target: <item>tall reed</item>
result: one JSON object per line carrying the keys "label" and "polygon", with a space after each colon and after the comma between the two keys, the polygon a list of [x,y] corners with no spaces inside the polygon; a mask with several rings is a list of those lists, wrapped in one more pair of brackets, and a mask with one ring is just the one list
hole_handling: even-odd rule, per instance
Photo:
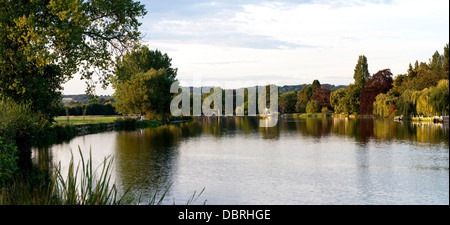
{"label": "tall reed", "polygon": [[[81,160],[77,163],[75,163],[72,151],[71,158],[67,170],[67,174],[64,176],[61,168],[61,163],[58,163],[52,176],[45,175],[37,172],[25,173],[15,177],[9,184],[4,187],[0,188],[0,205],[120,205],[137,203],[141,203],[141,197],[136,200],[134,195],[130,191],[131,186],[120,194],[115,183],[111,181],[111,177],[113,169],[114,157],[105,157],[101,165],[96,168],[93,167],[91,150],[86,161],[79,146],[78,148]],[[170,184],[164,192],[158,188],[150,194],[148,205],[161,205],[167,194],[171,186]],[[186,204],[193,204],[203,192],[204,188],[198,195],[195,191]]]}
{"label": "tall reed", "polygon": [[98,177],[97,169],[94,169],[92,163],[92,155],[90,151],[89,158],[86,162],[79,146],[79,151],[81,159],[81,165],[80,162],[75,166],[75,165],[72,153],[68,169],[67,175],[64,179],[61,169],[61,164],[59,163],[55,171],[52,184],[53,184],[52,192],[54,192],[58,197],[63,205],[117,205],[121,203],[128,191],[127,189],[122,195],[118,195],[118,191],[115,183],[111,183],[111,176],[113,161],[113,157],[105,157],[103,161],[101,170]]}

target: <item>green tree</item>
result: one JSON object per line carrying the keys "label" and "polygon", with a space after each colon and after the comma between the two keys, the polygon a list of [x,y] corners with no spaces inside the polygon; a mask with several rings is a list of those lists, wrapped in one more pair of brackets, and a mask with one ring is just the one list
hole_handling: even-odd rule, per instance
{"label": "green tree", "polygon": [[21,150],[26,149],[36,143],[38,140],[39,135],[44,129],[48,123],[41,115],[35,113],[29,104],[19,104],[10,98],[6,97],[0,97],[0,135],[3,139],[2,138],[3,143],[12,144],[16,146]]}
{"label": "green tree", "polygon": [[115,97],[117,101],[116,106],[118,112],[126,114],[146,114],[150,117],[161,119],[168,119],[170,112],[170,104],[172,97],[170,90],[171,84],[176,81],[177,69],[172,67],[171,58],[166,54],[162,54],[159,50],[154,51],[145,46],[140,46],[127,53],[121,58],[117,58],[117,62],[114,75],[111,77],[112,85],[115,90]]}
{"label": "green tree", "polygon": [[375,97],[377,98],[373,104],[373,114],[382,117],[387,117],[391,116],[391,110],[394,106],[395,109],[395,97],[382,93],[381,93]]}
{"label": "green tree", "polygon": [[445,71],[447,75],[447,79],[450,79],[449,70],[449,62],[450,64],[449,59],[450,61],[449,54],[450,54],[449,51],[449,45],[448,42],[444,48],[444,71]]}
{"label": "green tree", "polygon": [[306,107],[308,103],[313,95],[313,90],[311,86],[304,86],[301,90],[301,91],[297,93],[297,102],[295,107],[296,111],[297,112],[302,113],[306,112]]}
{"label": "green tree", "polygon": [[406,89],[400,96],[396,102],[396,107],[398,110],[400,115],[401,115],[405,118],[410,118],[413,113],[414,115],[416,111],[415,108],[415,99],[413,93],[413,92],[415,92],[410,89]]}
{"label": "green tree", "polygon": [[167,119],[170,115],[170,103],[172,99],[172,96],[170,92],[170,87],[173,82],[167,76],[165,69],[156,70],[152,69],[145,73],[138,73],[125,82],[117,84],[114,95],[113,95],[117,101],[115,104],[116,109],[119,113],[126,114],[136,114],[145,115],[149,118],[153,118],[162,120]]}
{"label": "green tree", "polygon": [[331,105],[334,109],[336,113],[343,113],[344,111],[343,107],[339,104],[342,98],[345,97],[346,93],[345,89],[343,88],[340,89],[332,92],[331,91],[330,98],[330,103]]}
{"label": "green tree", "polygon": [[133,74],[144,73],[148,71],[153,68],[154,70],[165,69],[166,75],[169,79],[175,80],[177,73],[177,69],[172,67],[171,59],[165,52],[164,54],[158,50],[151,50],[146,46],[140,46],[127,53],[122,57],[117,58],[116,63],[115,71],[112,79],[118,81],[128,81]]}
{"label": "green tree", "polygon": [[360,85],[350,84],[347,88],[345,92],[345,96],[344,97],[340,99],[339,104],[341,108],[342,106],[342,111],[345,113],[354,114],[358,114],[359,112],[359,108],[361,100],[361,93],[363,89]]}
{"label": "green tree", "polygon": [[279,96],[279,109],[282,114],[287,113],[292,113],[296,112],[297,93],[297,91],[292,91],[287,93],[281,94]]}
{"label": "green tree", "polygon": [[448,55],[448,43],[444,48],[444,53],[442,56],[437,50],[429,60],[429,63],[416,61],[414,68],[410,67],[408,71],[408,77],[407,88],[415,90],[420,91],[426,88],[430,88],[436,86],[440,80],[445,79],[449,79],[448,72]]}
{"label": "green tree", "polygon": [[316,89],[321,87],[321,85],[319,81],[318,80],[314,80],[312,84],[311,83],[311,87],[313,91],[316,90]]}
{"label": "green tree", "polygon": [[416,99],[416,110],[419,115],[428,116],[434,115],[433,114],[433,108],[431,104],[430,106],[430,98],[431,90],[427,88],[426,88],[419,92],[420,93]]}
{"label": "green tree", "polygon": [[306,112],[309,113],[317,113],[321,111],[321,108],[319,104],[316,100],[310,100],[307,104],[306,108]]}
{"label": "green tree", "polygon": [[368,64],[366,56],[362,55],[363,56],[359,56],[359,58],[356,67],[355,65],[354,75],[355,85],[359,86],[363,88],[365,87],[365,83],[370,79],[370,74],[368,68]]}
{"label": "green tree", "polygon": [[[138,18],[146,14],[144,6],[131,0],[120,0],[116,1],[98,0],[85,1],[73,0],[24,0],[22,1],[2,1],[0,5],[0,94],[8,96],[21,103],[31,100],[31,107],[35,110],[39,110],[48,117],[52,115],[56,107],[55,103],[60,97],[61,84],[72,78],[75,73],[80,73],[83,79],[91,80],[94,74],[99,75],[101,83],[106,86],[114,64],[113,56],[119,54],[135,45],[140,38]],[[92,91],[95,84],[89,82],[88,90]]]}
{"label": "green tree", "polygon": [[440,115],[441,115],[445,114],[449,112],[449,80],[441,80],[436,87],[431,88],[430,90],[429,103],[432,107],[434,112]]}
{"label": "green tree", "polygon": [[400,74],[395,77],[393,81],[393,86],[388,92],[388,94],[393,96],[398,97],[406,90],[408,79],[408,75],[406,74]]}

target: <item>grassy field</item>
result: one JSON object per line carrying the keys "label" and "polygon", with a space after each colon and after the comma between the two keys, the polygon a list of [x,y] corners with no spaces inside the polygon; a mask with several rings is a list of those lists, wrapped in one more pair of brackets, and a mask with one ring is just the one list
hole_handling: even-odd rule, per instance
{"label": "grassy field", "polygon": [[[110,123],[115,121],[118,117],[114,116],[85,116],[85,117],[84,121],[82,116],[78,116],[76,117],[69,117],[69,123],[74,125],[81,124],[87,124],[106,123]],[[56,117],[55,119],[56,123],[67,123],[67,117],[65,116],[61,116],[63,117]]]}

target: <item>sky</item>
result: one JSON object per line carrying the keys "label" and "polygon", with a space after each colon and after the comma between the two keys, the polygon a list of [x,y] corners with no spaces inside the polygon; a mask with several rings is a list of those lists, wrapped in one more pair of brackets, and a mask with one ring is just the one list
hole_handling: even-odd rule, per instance
{"label": "sky", "polygon": [[[316,79],[323,83],[338,85],[347,85],[353,82],[354,68],[360,55],[364,55],[368,58],[369,72],[373,74],[388,67],[394,75],[406,73],[409,64],[417,61],[426,63],[436,50],[442,54],[445,44],[449,42],[449,0],[321,0],[291,0],[269,1],[247,0],[223,0],[217,1],[195,0],[141,0],[149,13],[141,21],[142,42],[152,49],[158,49],[172,58],[172,66],[178,69],[178,79],[182,85],[203,84],[226,84],[230,88],[245,87],[252,83],[263,84],[290,85],[309,84]],[[82,94],[85,90],[84,81],[80,81],[79,76],[64,85],[64,94]],[[115,91],[110,87],[105,90],[98,86],[97,95],[110,95]]]}

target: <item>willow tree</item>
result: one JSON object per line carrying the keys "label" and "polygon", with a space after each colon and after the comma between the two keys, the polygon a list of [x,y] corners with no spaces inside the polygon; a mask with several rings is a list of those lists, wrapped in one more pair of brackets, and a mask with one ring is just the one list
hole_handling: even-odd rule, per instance
{"label": "willow tree", "polygon": [[[61,84],[73,78],[74,74],[80,74],[82,78],[88,81],[93,79],[93,75],[98,75],[101,85],[106,86],[114,68],[114,56],[121,54],[137,44],[140,38],[138,18],[146,14],[145,6],[131,0],[119,0],[113,1],[103,0],[1,0],[0,9],[0,94],[8,96],[19,102],[30,102],[34,109],[50,117],[61,95]],[[93,90],[92,82],[88,82],[88,92]]]}

